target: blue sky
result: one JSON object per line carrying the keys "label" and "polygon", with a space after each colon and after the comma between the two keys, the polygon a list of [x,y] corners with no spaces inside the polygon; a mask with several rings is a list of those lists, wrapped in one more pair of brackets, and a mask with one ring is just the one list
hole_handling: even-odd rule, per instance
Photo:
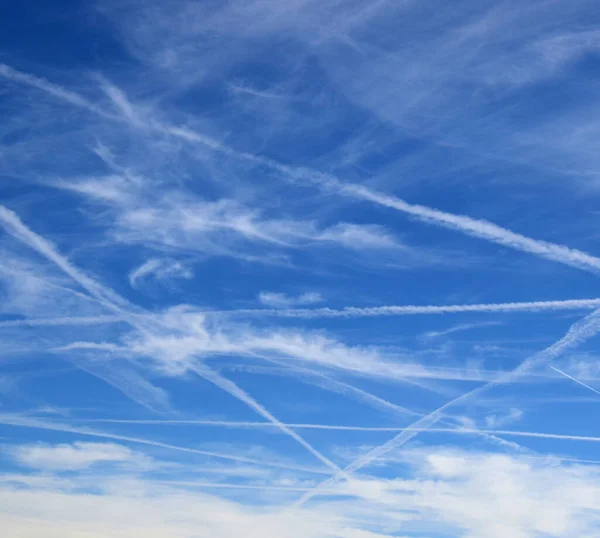
{"label": "blue sky", "polygon": [[600,299],[596,290],[600,269],[599,202],[600,16],[596,1],[479,2],[291,0],[30,2],[0,5],[0,522],[7,535],[20,537],[269,538],[593,538],[600,530],[600,433],[594,425],[600,398]]}

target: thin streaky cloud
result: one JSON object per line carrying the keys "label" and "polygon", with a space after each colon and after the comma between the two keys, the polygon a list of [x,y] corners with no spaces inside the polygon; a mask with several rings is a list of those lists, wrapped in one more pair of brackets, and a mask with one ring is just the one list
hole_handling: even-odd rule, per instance
{"label": "thin streaky cloud", "polygon": [[[489,221],[443,211],[422,205],[412,204],[400,198],[385,194],[358,184],[346,182],[335,176],[307,168],[289,166],[273,159],[235,150],[213,139],[186,127],[178,127],[155,121],[143,123],[144,128],[168,134],[203,146],[220,153],[267,167],[285,175],[293,181],[312,184],[329,192],[334,192],[346,197],[363,200],[384,207],[390,208],[415,217],[427,223],[451,229],[512,249],[524,252],[580,269],[596,273],[600,272],[600,258],[579,250],[555,243],[533,239],[495,224]],[[1,63],[0,75],[45,91],[76,106],[83,107],[111,119],[113,118],[94,106],[90,108],[84,98],[74,99],[69,97],[72,93],[67,90],[63,90],[34,76],[19,72]],[[127,119],[130,123],[138,128],[142,125]]]}
{"label": "thin streaky cloud", "polygon": [[319,474],[330,474],[330,472],[316,469],[305,468],[300,466],[288,465],[282,463],[266,460],[259,460],[242,456],[230,455],[224,454],[220,452],[208,451],[160,442],[137,437],[126,436],[82,428],[78,428],[65,424],[46,421],[15,415],[0,415],[0,424],[11,426],[62,432],[100,438],[109,439],[161,448],[232,461],[240,463],[246,463],[263,466],[309,472],[313,472]]}
{"label": "thin streaky cloud", "polygon": [[[478,435],[483,434],[563,440],[569,440],[587,442],[600,442],[600,437],[552,433],[496,429],[478,429],[459,427],[421,427],[409,426],[405,427],[397,426],[363,426],[341,425],[298,423],[286,423],[287,428],[299,429],[337,431],[380,432],[416,432],[447,433],[455,435]],[[250,429],[272,429],[278,427],[270,422],[251,422],[237,421],[164,419],[92,419],[73,419],[79,421],[93,423],[105,423],[151,425],[193,426],[216,427]]]}
{"label": "thin streaky cloud", "polygon": [[325,389],[346,396],[351,397],[375,408],[382,410],[390,411],[403,416],[421,416],[421,414],[405,407],[398,405],[348,383],[337,380],[322,373],[298,366],[286,364],[280,361],[272,359],[266,359],[271,362],[285,367],[284,372],[288,371],[291,375],[300,374],[299,379],[305,376],[310,380],[308,382]]}
{"label": "thin streaky cloud", "polygon": [[592,387],[570,375],[557,368],[553,366],[550,366],[551,369],[580,385],[597,394],[600,395],[600,391]]}
{"label": "thin streaky cloud", "polygon": [[[16,214],[0,205],[0,218],[8,232],[16,237],[54,263],[89,292],[100,300],[109,308],[123,315],[125,320],[144,334],[152,336],[151,332],[146,326],[142,326],[137,319],[122,308],[130,306],[128,302],[113,291],[101,285],[88,277],[57,252],[49,242],[25,226]],[[194,368],[198,374],[228,393],[232,395],[269,420],[280,426],[282,431],[288,435],[324,463],[338,472],[342,472],[335,464],[316,450],[296,433],[286,428],[270,413],[262,406],[238,387],[235,383],[220,376],[208,368],[198,366]],[[95,346],[96,349],[111,349],[112,344]]]}
{"label": "thin streaky cloud", "polygon": [[[564,336],[552,345],[524,360],[516,369],[501,376],[497,379],[463,394],[448,402],[407,427],[428,429],[440,420],[442,411],[473,398],[496,386],[510,382],[533,369],[556,358],[566,351],[579,345],[600,332],[600,308],[572,325]],[[358,458],[343,469],[346,474],[350,475],[361,468],[371,463],[389,451],[401,447],[420,432],[405,430],[395,437]],[[320,489],[338,481],[341,476],[333,476],[320,484],[311,492],[306,493],[297,501],[296,505],[300,506],[319,493]]]}
{"label": "thin streaky cloud", "polygon": [[258,297],[259,301],[264,305],[279,308],[289,308],[295,306],[316,304],[323,301],[323,298],[319,292],[306,292],[296,296],[292,296],[282,293],[275,292],[261,291]]}
{"label": "thin streaky cloud", "polygon": [[136,125],[141,125],[143,122],[138,112],[122,90],[114,85],[103,76],[98,73],[96,76],[100,83],[100,87],[111,101],[119,113],[124,116],[127,122]]}
{"label": "thin streaky cloud", "polygon": [[444,330],[438,331],[428,331],[423,333],[422,337],[427,339],[438,338],[459,332],[467,331],[481,328],[501,325],[501,322],[478,322],[476,323],[460,324],[456,325]]}
{"label": "thin streaky cloud", "polygon": [[97,325],[122,323],[123,319],[119,317],[110,315],[103,315],[105,316],[72,317],[20,319],[14,320],[6,320],[0,321],[0,328],[4,327],[39,326],[76,326]]}
{"label": "thin streaky cloud", "polygon": [[555,243],[533,239],[507,229],[488,221],[455,214],[424,206],[410,203],[402,199],[378,192],[359,185],[355,185],[329,180],[324,184],[327,188],[348,196],[372,202],[383,207],[388,207],[420,219],[428,223],[459,231],[471,236],[475,237],[513,249],[528,253],[580,269],[596,273],[600,271],[600,258],[579,250]]}
{"label": "thin streaky cloud", "polygon": [[163,281],[176,278],[189,279],[193,278],[193,272],[182,263],[172,260],[151,258],[130,272],[128,276],[130,284],[133,288],[139,288],[141,283],[148,277],[153,277],[158,281]]}
{"label": "thin streaky cloud", "polygon": [[111,362],[105,358],[101,360],[87,360],[80,358],[71,360],[63,358],[82,371],[101,380],[115,388],[131,400],[154,413],[164,414],[172,411],[168,394],[163,390],[155,386],[141,374],[132,369]]}
{"label": "thin streaky cloud", "polygon": [[86,109],[96,114],[111,120],[118,120],[118,117],[108,113],[81,95],[39,77],[19,71],[3,63],[0,66],[0,76],[12,81],[27,85],[36,88],[70,104],[80,108]]}
{"label": "thin streaky cloud", "polygon": [[[185,481],[171,480],[159,480],[158,484],[176,485],[180,486],[201,488],[220,489],[231,489],[252,490],[275,491],[286,492],[284,491],[297,492],[309,491],[310,487],[290,486],[281,486],[270,484],[261,485],[243,484],[219,483]],[[333,494],[340,493],[340,490],[331,490],[327,492]]]}
{"label": "thin streaky cloud", "polygon": [[[594,1],[515,3],[374,2],[239,0],[225,2],[77,0],[58,16],[50,5],[28,19],[16,8],[0,19],[8,39],[0,63],[0,203],[16,213],[0,216],[0,331],[4,356],[0,370],[0,437],[4,447],[0,524],[9,536],[106,537],[389,538],[393,536],[529,538],[536,536],[595,537],[600,524],[600,465],[586,454],[600,444],[591,420],[599,392],[573,386],[577,380],[599,390],[600,295],[593,297],[599,262],[596,199],[600,195],[595,57],[600,49]],[[94,444],[134,451],[138,462],[92,454]],[[285,507],[303,495],[313,498],[298,510]],[[91,449],[72,463],[68,447]],[[45,458],[16,457],[34,446]]]}
{"label": "thin streaky cloud", "polygon": [[[444,411],[459,401],[472,396],[481,391],[481,386],[460,396],[448,402],[404,428],[400,433],[385,443],[374,448],[353,461],[343,469],[346,476],[350,476],[358,470],[367,465],[379,459],[387,453],[392,450],[400,448],[408,442],[418,434],[426,431],[440,420]],[[321,494],[324,488],[326,489],[339,482],[343,475],[339,474],[327,479],[308,492],[301,496],[299,500],[294,503],[295,507],[302,506],[316,495]]]}

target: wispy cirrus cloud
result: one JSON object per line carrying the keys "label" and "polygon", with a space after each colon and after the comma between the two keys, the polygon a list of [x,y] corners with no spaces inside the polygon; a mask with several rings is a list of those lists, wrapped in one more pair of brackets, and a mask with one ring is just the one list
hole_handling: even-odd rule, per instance
{"label": "wispy cirrus cloud", "polygon": [[322,302],[323,298],[319,292],[306,292],[294,297],[295,296],[290,296],[283,293],[263,291],[258,296],[260,302],[265,305],[278,308],[287,308],[296,306],[309,305]]}
{"label": "wispy cirrus cloud", "polygon": [[189,279],[193,278],[193,272],[181,262],[172,260],[151,258],[133,270],[129,274],[129,281],[132,287],[137,288],[146,279],[153,278],[160,282],[178,278]]}
{"label": "wispy cirrus cloud", "polygon": [[[84,196],[91,201],[108,207],[112,214],[112,220],[109,224],[114,239],[120,243],[145,245],[159,252],[196,252],[209,255],[237,257],[260,260],[263,255],[267,260],[270,253],[303,248],[336,247],[358,252],[364,250],[398,251],[419,261],[419,253],[406,247],[382,226],[341,222],[329,226],[310,221],[266,216],[261,209],[247,207],[231,199],[205,200],[183,190],[173,191],[161,189],[161,185],[137,176],[110,175],[106,177],[83,179],[77,182],[59,182],[54,185]],[[427,263],[427,255],[422,255],[423,263]]]}
{"label": "wispy cirrus cloud", "polygon": [[135,452],[124,446],[112,443],[102,443],[76,442],[75,443],[51,446],[47,445],[20,445],[13,452],[15,458],[19,464],[45,471],[70,471],[86,469],[91,466],[106,463],[130,464],[147,466],[151,463],[150,459],[143,455]]}
{"label": "wispy cirrus cloud", "polygon": [[[0,488],[0,524],[10,536],[126,536],[347,538],[596,536],[599,523],[598,463],[588,453],[599,440],[587,422],[599,377],[593,346],[600,327],[594,286],[600,267],[596,253],[597,87],[595,63],[600,44],[595,2],[441,2],[237,1],[218,3],[101,0],[56,14],[52,8],[8,14],[0,23],[7,37],[0,72],[0,329],[2,336],[0,436],[6,450]],[[452,337],[469,330],[469,339]]]}

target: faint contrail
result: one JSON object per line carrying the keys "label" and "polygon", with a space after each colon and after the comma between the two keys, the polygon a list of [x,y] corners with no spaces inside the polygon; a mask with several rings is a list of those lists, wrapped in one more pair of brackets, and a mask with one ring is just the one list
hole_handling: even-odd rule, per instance
{"label": "faint contrail", "polygon": [[[310,488],[306,487],[292,486],[280,486],[267,484],[263,485],[241,484],[213,483],[188,481],[168,480],[160,480],[159,483],[164,484],[179,486],[197,487],[201,488],[230,489],[264,490],[271,491],[281,491],[300,492],[309,490]],[[332,490],[328,493],[336,493],[339,491]]]}
{"label": "faint contrail", "polygon": [[[358,458],[342,469],[347,477],[353,474],[352,473],[378,459],[390,450],[399,448],[409,441],[419,433],[425,431],[437,422],[442,418],[442,412],[459,401],[463,400],[481,390],[480,387],[462,395],[450,401],[404,428],[400,433],[385,443],[376,447]],[[345,478],[340,473],[327,479],[319,484],[314,488],[303,495],[294,505],[299,507],[330,486],[337,483],[341,478]]]}
{"label": "faint contrail", "polygon": [[[141,323],[140,317],[128,311],[133,308],[128,302],[111,289],[104,286],[84,274],[56,250],[51,243],[27,227],[14,212],[0,205],[0,222],[9,233],[33,249],[56,265],[76,282],[108,308],[118,314],[133,327],[150,337],[154,336],[151,325]],[[285,433],[314,455],[321,461],[338,473],[344,473],[335,464],[316,450],[296,433],[286,427],[257,402],[230,380],[226,379],[207,368],[197,366],[195,372],[238,399],[275,424]]]}
{"label": "faint contrail", "polygon": [[35,318],[12,320],[8,320],[0,321],[0,327],[42,326],[80,326],[106,324],[119,323],[124,321],[121,317],[109,315],[103,315],[105,316],[77,317],[40,318]]}
{"label": "faint contrail", "polygon": [[178,451],[244,463],[309,472],[314,472],[318,474],[330,474],[326,471],[305,469],[299,466],[290,466],[267,460],[265,461],[239,456],[228,455],[218,452],[213,452],[154,441],[136,437],[125,436],[116,434],[95,431],[84,428],[74,428],[68,425],[58,423],[46,422],[19,416],[4,415],[0,415],[0,424],[12,426],[65,432],[94,437],[146,445]]}
{"label": "faint contrail", "polygon": [[585,383],[566,373],[553,366],[550,366],[550,368],[569,379],[570,379],[575,382],[593,392],[599,395],[600,395],[600,391],[590,386]]}
{"label": "faint contrail", "polygon": [[89,293],[107,307],[120,314],[124,314],[122,308],[130,306],[128,302],[111,290],[103,286],[80,271],[66,258],[57,252],[51,243],[24,225],[18,215],[4,206],[0,205],[0,224],[8,233],[24,243],[57,266]]}
{"label": "faint contrail", "polygon": [[[410,426],[406,427],[396,426],[371,427],[367,426],[337,425],[302,423],[286,423],[287,428],[300,429],[335,431],[380,432],[418,432],[447,433],[455,435],[477,435],[481,434],[500,435],[519,437],[540,438],[562,440],[570,440],[586,442],[600,442],[600,436],[585,436],[513,430],[477,429],[460,427],[456,428],[446,427],[422,427]],[[146,419],[74,419],[92,423],[96,422],[105,423],[154,425],[176,425],[218,427],[248,429],[273,429],[277,426],[270,422],[220,421],[216,420]]]}
{"label": "faint contrail", "polygon": [[17,70],[5,64],[0,64],[0,75],[10,80],[36,88],[57,98],[77,107],[85,109],[108,119],[118,120],[119,118],[106,112],[101,108],[79,94],[66,89],[42,78],[26,73]]}
{"label": "faint contrail", "polygon": [[[564,352],[576,346],[600,332],[600,308],[572,325],[564,336],[552,345],[526,359],[519,367],[497,379],[457,397],[410,425],[392,439],[361,456],[347,466],[342,470],[348,475],[369,464],[391,450],[399,448],[419,433],[429,429],[442,418],[442,412],[458,403],[462,403],[498,385],[512,381],[519,376],[544,363],[551,361]],[[302,505],[320,492],[322,488],[338,481],[342,476],[340,475],[329,478],[301,497],[296,505]]]}
{"label": "faint contrail", "polygon": [[332,378],[324,374],[300,366],[287,364],[281,361],[275,359],[263,357],[264,360],[284,367],[282,374],[289,375],[298,374],[302,377],[307,377],[312,379],[312,381],[304,380],[305,382],[322,388],[338,394],[351,397],[366,404],[379,409],[384,409],[404,416],[408,415],[420,417],[422,414],[391,402],[352,385]]}
{"label": "faint contrail", "polygon": [[246,404],[252,409],[265,418],[284,433],[293,439],[306,449],[323,463],[335,472],[345,474],[338,466],[315,449],[299,435],[280,421],[249,395],[234,383],[205,366],[194,365],[189,368],[202,377]]}

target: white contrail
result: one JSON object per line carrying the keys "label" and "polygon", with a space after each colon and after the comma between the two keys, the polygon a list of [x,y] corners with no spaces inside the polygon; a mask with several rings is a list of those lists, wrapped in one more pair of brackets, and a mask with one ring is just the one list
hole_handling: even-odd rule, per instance
{"label": "white contrail", "polygon": [[330,474],[327,471],[315,470],[292,465],[290,466],[267,460],[263,461],[245,457],[229,455],[218,452],[214,452],[191,448],[134,437],[96,431],[85,428],[74,428],[68,425],[57,423],[45,422],[25,417],[6,415],[0,415],[0,424],[11,426],[64,432],[87,436],[95,437],[151,446],[222,459],[243,463],[309,472],[313,472],[319,474]]}
{"label": "white contrail", "polygon": [[66,359],[78,369],[107,383],[133,401],[151,411],[160,414],[170,410],[170,403],[167,393],[162,389],[155,386],[140,374],[132,369],[127,370],[120,366],[115,366],[113,361],[102,361],[72,360]]}
{"label": "white contrail", "polygon": [[[0,221],[10,233],[54,263],[91,294],[102,301],[106,306],[123,315],[122,305],[129,306],[127,302],[112,290],[104,287],[88,277],[57,252],[49,242],[25,226],[16,214],[0,205]],[[232,382],[206,368],[196,367],[196,372],[219,387],[242,401],[264,417],[278,425],[282,431],[298,442],[321,461],[337,472],[343,472],[335,464],[317,451],[296,433],[286,427],[257,402]],[[128,312],[124,319],[135,328],[147,334],[149,333],[147,328],[142,326]]]}
{"label": "white contrail", "polygon": [[500,382],[511,381],[515,378],[525,373],[529,372],[536,367],[546,363],[595,336],[600,330],[600,309],[596,309],[572,325],[564,336],[556,342],[547,348],[531,356],[522,363],[515,371],[508,373],[505,380],[500,380],[492,382],[496,384]]}
{"label": "white contrail", "polygon": [[339,309],[334,309],[326,307],[321,308],[283,309],[245,309],[237,310],[205,311],[206,314],[235,315],[250,316],[254,315],[278,317],[305,318],[346,318],[409,315],[420,315],[453,314],[475,312],[485,313],[504,312],[530,312],[592,309],[600,307],[600,298],[592,299],[578,299],[547,301],[500,303],[488,303],[457,305],[394,305],[370,307],[346,307]]}
{"label": "white contrail", "polygon": [[128,306],[128,302],[112,291],[106,288],[84,274],[69,262],[65,257],[58,253],[51,243],[24,225],[18,215],[4,206],[0,205],[0,223],[8,233],[24,243],[57,266],[65,273],[104,305],[121,314],[123,307]]}
{"label": "white contrail", "polygon": [[[480,387],[462,395],[448,402],[437,409],[414,422],[404,429],[390,440],[383,444],[376,447],[358,458],[342,469],[347,477],[359,469],[382,457],[386,453],[393,449],[399,448],[409,441],[419,433],[426,430],[432,426],[442,418],[442,412],[452,405],[481,390]],[[315,496],[336,483],[344,476],[338,474],[331,477],[322,482],[310,491],[307,492],[293,505],[297,507],[302,505]]]}
{"label": "white contrail", "polygon": [[575,382],[593,392],[599,395],[600,395],[600,391],[590,386],[585,383],[566,373],[553,366],[550,366],[550,368],[567,378]]}
{"label": "white contrail", "polygon": [[[123,308],[132,306],[129,303],[112,290],[103,286],[84,274],[59,253],[55,249],[51,243],[25,226],[18,216],[12,211],[0,205],[0,222],[9,233],[26,244],[56,265],[91,294],[112,310],[122,316],[124,320],[134,327],[147,335],[153,336],[149,328],[140,324],[139,319]],[[196,367],[197,373],[246,404],[264,417],[278,425],[282,431],[299,443],[321,461],[337,472],[343,472],[332,462],[317,451],[296,433],[286,427],[257,402],[232,382],[206,368]]]}
{"label": "white contrail", "polygon": [[[442,427],[422,427],[410,426],[406,427],[396,426],[387,426],[377,427],[345,425],[337,425],[302,423],[286,423],[287,427],[295,429],[323,430],[328,431],[386,432],[413,432],[422,433],[426,432],[437,433],[446,433],[456,435],[478,435],[482,434],[563,440],[569,440],[587,442],[600,442],[600,437],[594,436],[585,436],[513,430],[482,429]],[[216,420],[146,419],[74,419],[86,422],[93,423],[97,422],[104,423],[151,425],[176,425],[218,427],[247,429],[272,429],[278,427],[270,422],[220,421]]]}
{"label": "white contrail", "polygon": [[[415,436],[421,431],[426,431],[442,418],[441,413],[448,408],[472,398],[498,385],[512,381],[519,376],[544,363],[551,361],[566,351],[576,346],[600,332],[600,308],[588,315],[571,326],[565,335],[551,346],[527,358],[519,367],[495,380],[455,398],[412,424],[392,439],[361,456],[344,468],[343,471],[348,475],[378,459],[386,453],[403,445]],[[300,498],[296,505],[302,505],[320,492],[321,488],[337,482],[342,476],[333,476],[320,484]],[[418,427],[419,431],[413,429]]]}
{"label": "white contrail", "polygon": [[[115,116],[106,112],[79,95],[35,76],[18,71],[4,64],[0,64],[0,76],[37,88],[74,105],[91,111],[105,118],[127,123],[135,127],[157,131],[191,142],[196,143],[220,153],[267,167],[278,172],[296,182],[309,183],[327,191],[351,198],[363,200],[410,215],[428,223],[448,228],[516,250],[532,254],[587,271],[600,272],[600,258],[566,246],[545,241],[536,240],[504,228],[488,221],[455,214],[416,204],[412,204],[400,198],[378,192],[361,185],[345,182],[335,176],[307,168],[290,166],[269,158],[235,150],[211,138],[187,128],[170,125],[151,120],[143,122],[138,118],[126,113],[121,116]],[[121,91],[119,101],[127,98]]]}
{"label": "white contrail", "polygon": [[[380,193],[360,185],[343,183],[336,177],[307,169],[286,166],[274,160],[236,151],[189,129],[148,122],[147,126],[187,140],[200,143],[210,148],[273,168],[288,175],[291,179],[308,181],[321,187],[343,195],[364,200],[408,214],[430,223],[457,230],[472,236],[578,268],[595,272],[600,271],[600,259],[584,252],[549,242],[535,240],[511,231],[490,222],[450,213],[420,205],[411,204],[399,198]],[[120,119],[108,114],[80,96],[41,79],[17,71],[5,65],[0,65],[0,75],[36,87],[70,103],[90,110],[110,119]],[[529,366],[544,359],[544,356],[538,356]],[[559,346],[571,345],[576,342],[563,342]],[[92,289],[86,287],[86,283],[79,281],[89,291],[95,295]],[[37,245],[39,251],[44,254],[43,245]],[[498,380],[486,386],[502,382]],[[68,265],[63,268],[68,273]],[[519,368],[515,373],[520,373]]]}
{"label": "white contrail", "polygon": [[403,416],[410,415],[420,417],[422,414],[402,406],[393,403],[352,385],[332,378],[324,374],[300,366],[290,365],[275,359],[263,357],[264,360],[284,367],[282,371],[283,375],[291,375],[295,373],[311,378],[313,381],[304,381],[315,385],[332,392],[346,396],[350,396],[373,407],[390,411]]}
{"label": "white contrail", "polygon": [[230,380],[225,378],[212,370],[205,366],[194,365],[189,368],[194,371],[200,376],[241,401],[266,419],[279,429],[297,442],[328,467],[338,474],[343,472],[338,466],[315,449],[294,431],[280,421],[249,395]]}
{"label": "white contrail", "polygon": [[[600,298],[598,299],[577,299],[549,301],[454,305],[396,305],[372,307],[346,307],[339,309],[324,308],[308,309],[253,309],[210,311],[203,311],[204,314],[247,315],[255,315],[279,317],[308,318],[348,318],[405,315],[427,315],[478,312],[484,313],[503,312],[532,312],[593,309],[600,307]],[[118,323],[123,321],[121,317],[105,315],[107,316],[43,318],[35,318],[0,321],[0,326],[19,326],[86,325]]]}
{"label": "white contrail", "polygon": [[532,254],[577,268],[593,272],[600,272],[600,258],[594,256],[579,250],[573,249],[559,244],[533,239],[511,231],[488,221],[450,213],[425,206],[409,203],[402,199],[374,191],[360,185],[344,183],[332,177],[325,180],[316,180],[325,187],[350,197],[364,200],[408,214],[428,223],[460,231],[468,235],[489,241],[510,248]]}

